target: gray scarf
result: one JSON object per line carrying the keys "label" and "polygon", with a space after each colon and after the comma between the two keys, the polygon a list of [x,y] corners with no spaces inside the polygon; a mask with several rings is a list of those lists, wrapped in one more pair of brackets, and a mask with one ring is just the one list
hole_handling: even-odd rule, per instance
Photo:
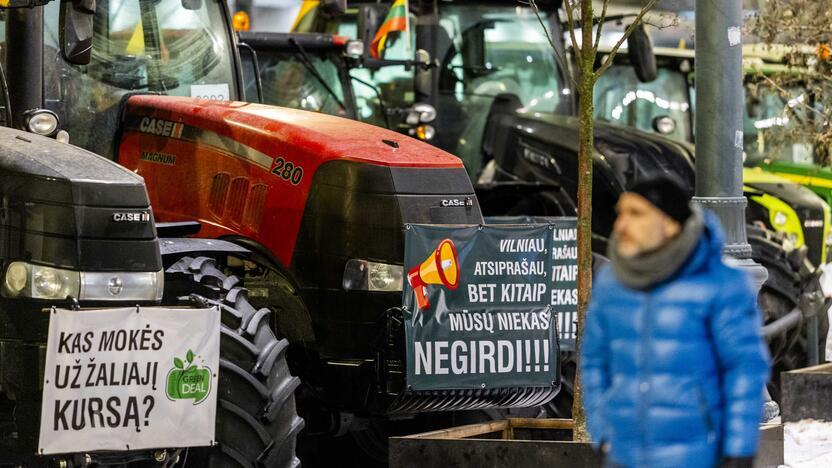
{"label": "gray scarf", "polygon": [[646,290],[667,279],[681,268],[688,260],[699,241],[704,230],[704,222],[701,210],[694,206],[691,215],[686,221],[680,233],[668,243],[656,250],[640,254],[630,258],[624,258],[619,255],[617,249],[617,241],[614,235],[610,237],[608,245],[608,255],[610,259],[613,272],[618,280],[631,289]]}

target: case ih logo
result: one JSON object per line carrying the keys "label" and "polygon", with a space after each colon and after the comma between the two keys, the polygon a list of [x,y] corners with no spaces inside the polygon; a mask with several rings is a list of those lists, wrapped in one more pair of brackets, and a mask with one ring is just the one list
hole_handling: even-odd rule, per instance
{"label": "case ih logo", "polygon": [[463,199],[442,199],[440,205],[443,207],[460,207],[473,206],[473,200],[470,198]]}
{"label": "case ih logo", "polygon": [[140,120],[139,130],[144,133],[162,136],[178,138],[182,136],[181,135],[185,124],[165,120],[147,117],[145,117]]}
{"label": "case ih logo", "polygon": [[150,214],[147,212],[142,212],[140,213],[113,213],[113,222],[150,222]]}

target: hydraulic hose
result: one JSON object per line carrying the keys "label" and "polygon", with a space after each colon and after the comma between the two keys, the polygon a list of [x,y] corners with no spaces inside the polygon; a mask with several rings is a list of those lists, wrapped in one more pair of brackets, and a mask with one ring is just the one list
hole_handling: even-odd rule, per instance
{"label": "hydraulic hose", "polygon": [[775,335],[785,332],[799,325],[801,320],[802,311],[796,307],[786,315],[762,327],[762,333],[765,338],[770,338]]}

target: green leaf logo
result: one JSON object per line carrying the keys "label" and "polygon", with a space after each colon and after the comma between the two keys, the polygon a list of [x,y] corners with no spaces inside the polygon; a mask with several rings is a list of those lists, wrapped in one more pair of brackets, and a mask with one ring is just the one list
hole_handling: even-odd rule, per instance
{"label": "green leaf logo", "polygon": [[209,368],[200,366],[193,363],[194,357],[193,351],[189,349],[186,354],[187,367],[179,357],[173,357],[174,367],[168,372],[166,390],[167,397],[171,400],[193,399],[195,405],[200,403],[206,399],[211,390],[212,374]]}

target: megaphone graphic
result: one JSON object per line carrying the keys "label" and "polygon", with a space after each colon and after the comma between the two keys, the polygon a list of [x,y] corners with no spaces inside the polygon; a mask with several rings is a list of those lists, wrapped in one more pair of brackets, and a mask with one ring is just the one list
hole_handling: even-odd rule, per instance
{"label": "megaphone graphic", "polygon": [[451,239],[443,239],[433,253],[420,265],[411,269],[408,274],[408,281],[415,293],[419,309],[425,309],[431,307],[426,295],[426,286],[430,284],[441,284],[451,290],[455,290],[459,284],[459,263],[455,247]]}

